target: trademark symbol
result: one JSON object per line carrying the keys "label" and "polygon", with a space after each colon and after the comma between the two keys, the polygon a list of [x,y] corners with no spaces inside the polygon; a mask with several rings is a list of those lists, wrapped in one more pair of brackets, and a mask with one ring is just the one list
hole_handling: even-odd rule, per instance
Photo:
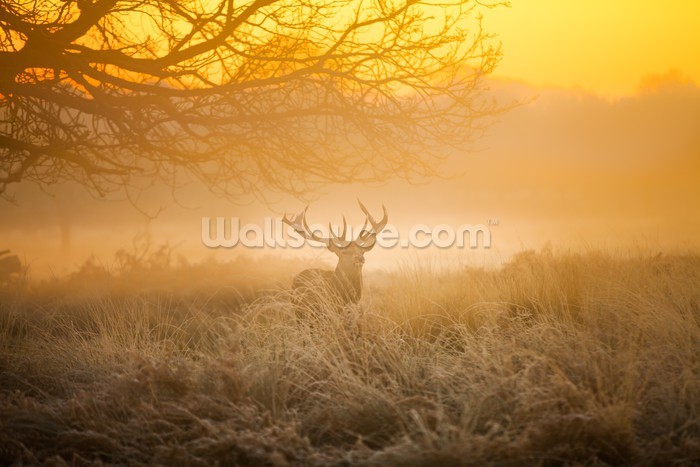
{"label": "trademark symbol", "polygon": [[488,225],[493,226],[498,226],[499,224],[499,219],[497,218],[492,218],[488,219]]}

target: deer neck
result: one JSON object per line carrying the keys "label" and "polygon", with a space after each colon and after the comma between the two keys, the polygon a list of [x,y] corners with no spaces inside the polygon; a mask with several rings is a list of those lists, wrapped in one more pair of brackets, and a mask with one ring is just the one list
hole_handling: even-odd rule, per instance
{"label": "deer neck", "polygon": [[341,284],[347,291],[352,301],[356,302],[361,297],[362,285],[362,267],[343,267],[339,264],[336,268],[335,273]]}

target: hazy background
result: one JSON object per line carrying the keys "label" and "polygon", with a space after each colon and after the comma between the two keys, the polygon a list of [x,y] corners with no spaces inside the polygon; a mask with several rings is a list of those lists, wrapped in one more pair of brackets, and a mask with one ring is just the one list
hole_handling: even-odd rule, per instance
{"label": "hazy background", "polygon": [[[310,222],[339,222],[344,213],[354,225],[363,221],[355,200],[359,196],[378,217],[384,202],[391,219],[405,237],[411,225],[499,223],[491,227],[492,249],[437,250],[398,249],[371,252],[366,268],[391,268],[417,259],[438,258],[441,263],[497,265],[519,250],[551,244],[560,248],[637,248],[653,251],[698,249],[700,180],[700,65],[692,51],[700,50],[700,34],[694,29],[700,7],[688,2],[669,2],[662,12],[656,3],[620,2],[587,2],[578,6],[544,1],[513,2],[512,9],[497,9],[484,20],[486,28],[501,35],[505,57],[491,81],[491,93],[503,104],[518,104],[513,110],[497,117],[470,152],[459,153],[445,147],[444,179],[429,180],[417,186],[397,181],[378,186],[332,186],[310,203]],[[45,193],[29,183],[11,187],[16,204],[0,203],[0,249],[9,248],[21,256],[35,278],[72,271],[92,255],[109,265],[116,250],[129,247],[136,234],[147,232],[153,243],[177,245],[176,252],[194,261],[211,256],[224,260],[240,254],[273,257],[302,254],[332,261],[332,255],[321,250],[209,250],[200,241],[201,216],[233,216],[262,225],[264,217],[301,210],[306,203],[271,193],[268,200],[239,205],[214,197],[194,183],[173,193],[167,188],[154,186],[128,200],[95,201],[76,185],[55,186]]]}
{"label": "hazy background", "polygon": [[[612,100],[582,91],[540,89],[507,81],[494,81],[493,90],[504,101],[527,102],[499,118],[469,153],[457,154],[446,148],[445,175],[449,177],[414,186],[398,181],[375,187],[335,186],[310,203],[309,221],[339,223],[344,213],[354,225],[363,221],[355,200],[358,195],[376,216],[381,216],[381,202],[387,206],[391,221],[406,235],[411,224],[477,224],[497,220],[499,225],[491,227],[492,249],[447,250],[451,260],[495,265],[522,248],[538,248],[550,241],[555,246],[602,248],[631,246],[656,249],[698,248],[700,184],[700,88],[673,73],[650,80],[635,96]],[[0,204],[2,246],[20,254],[35,274],[63,273],[82,263],[93,253],[108,264],[117,248],[129,248],[134,235],[148,231],[154,244],[178,245],[176,251],[195,261],[213,254],[222,260],[238,254],[307,254],[324,257],[327,253],[317,250],[298,252],[265,249],[255,252],[241,248],[212,251],[200,243],[201,216],[235,216],[262,226],[264,217],[302,210],[304,203],[287,197],[271,195],[269,206],[262,202],[241,206],[212,196],[194,184],[173,195],[168,188],[153,187],[136,200],[145,213],[158,216],[152,219],[137,211],[128,201],[99,201],[88,197],[79,186],[57,186],[47,195],[29,184],[16,188],[16,204]],[[420,256],[415,249],[398,249],[388,252],[372,252],[367,265],[385,267]]]}

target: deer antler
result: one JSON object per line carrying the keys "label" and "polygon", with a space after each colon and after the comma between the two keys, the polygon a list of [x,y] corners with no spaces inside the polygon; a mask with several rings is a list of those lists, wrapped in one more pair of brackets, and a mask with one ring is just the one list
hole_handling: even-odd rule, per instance
{"label": "deer antler", "polygon": [[[357,244],[363,248],[372,248],[376,241],[376,237],[385,227],[388,221],[388,214],[384,205],[382,203],[383,217],[379,222],[375,221],[373,217],[359,199],[358,200],[361,209],[366,216],[366,218],[362,229],[356,241]],[[367,229],[367,225],[368,221],[371,226],[371,229]]]}
{"label": "deer antler", "polygon": [[[343,226],[341,235],[336,235],[330,223],[329,224],[329,237],[322,237],[310,228],[306,220],[307,206],[302,212],[290,218],[285,214],[282,221],[293,228],[297,233],[305,239],[315,241],[323,244],[329,248],[346,248],[352,241],[346,240],[347,226],[347,222],[345,216],[343,216]],[[364,249],[371,249],[374,245],[376,241],[376,237],[385,227],[388,221],[388,214],[385,206],[382,203],[383,217],[379,222],[375,220],[364,205],[358,200],[360,207],[366,217],[363,227],[354,243]]]}
{"label": "deer antler", "polygon": [[307,206],[304,210],[295,216],[288,218],[286,212],[282,220],[282,221],[293,228],[300,236],[307,240],[312,240],[321,243],[330,248],[332,246],[339,248],[346,247],[350,242],[345,239],[347,228],[347,223],[345,217],[343,217],[343,228],[342,233],[338,236],[334,233],[331,225],[329,222],[329,237],[323,237],[319,235],[309,227],[306,218]]}

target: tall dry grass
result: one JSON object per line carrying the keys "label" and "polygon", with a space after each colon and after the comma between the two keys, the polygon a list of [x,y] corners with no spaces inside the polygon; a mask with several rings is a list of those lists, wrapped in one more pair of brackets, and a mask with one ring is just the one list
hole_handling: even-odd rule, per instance
{"label": "tall dry grass", "polygon": [[[169,266],[161,273],[181,278],[178,287],[139,287],[135,278],[149,269],[108,276],[109,288],[100,282],[97,293],[70,281],[21,290],[5,290],[0,305],[0,463],[92,463],[192,465],[428,465],[691,464],[700,459],[700,256],[645,256],[554,254],[546,251],[521,253],[500,270],[407,268],[383,277],[382,284],[368,289],[362,304],[337,313],[335,305],[298,321],[284,286],[258,293],[223,265]],[[239,286],[219,300],[209,284],[194,279],[203,276],[228,278]]]}

